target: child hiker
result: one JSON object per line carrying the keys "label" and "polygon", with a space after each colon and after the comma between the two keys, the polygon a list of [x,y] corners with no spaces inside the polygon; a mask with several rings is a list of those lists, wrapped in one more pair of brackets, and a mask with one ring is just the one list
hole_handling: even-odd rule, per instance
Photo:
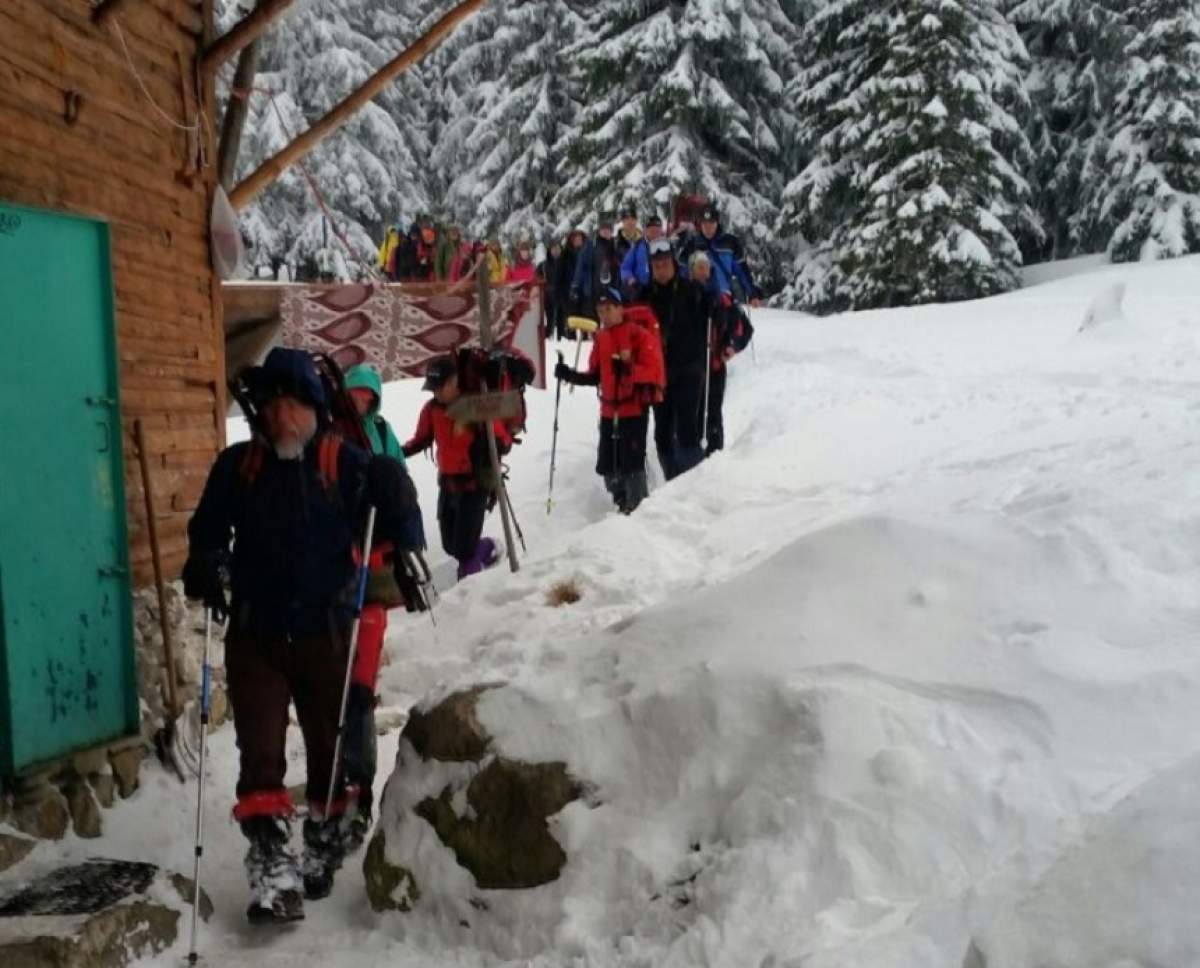
{"label": "child hiker", "polygon": [[[447,409],[462,396],[455,356],[434,358],[428,365],[424,387],[433,393],[433,398],[422,407],[414,436],[403,446],[404,456],[410,457],[436,445],[436,459],[439,475],[438,521],[444,551],[459,562],[457,573],[459,580],[482,571],[499,561],[500,551],[494,539],[482,537],[485,518],[494,501],[490,457],[484,425],[455,423]],[[504,421],[496,420],[494,426],[499,454],[505,455],[511,447],[513,438]]]}
{"label": "child hiker", "polygon": [[601,418],[596,472],[603,477],[617,507],[624,514],[632,513],[648,494],[645,464],[649,407],[662,399],[665,383],[665,371],[661,343],[654,314],[645,306],[624,307],[621,292],[612,286],[600,291],[596,308],[602,328],[596,334],[587,371],[579,372],[561,362],[555,368],[555,378],[573,384],[599,387]]}

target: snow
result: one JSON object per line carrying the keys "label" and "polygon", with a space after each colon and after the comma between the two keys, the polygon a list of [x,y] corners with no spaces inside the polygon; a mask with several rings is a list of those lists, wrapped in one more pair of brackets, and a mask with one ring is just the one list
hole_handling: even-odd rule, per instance
{"label": "snow", "polygon": [[[1090,258],[1029,272],[1029,287],[991,300],[829,317],[755,311],[756,347],[733,362],[726,412],[728,450],[654,494],[631,519],[615,515],[594,471],[596,400],[589,390],[563,394],[553,514],[545,513],[553,393],[532,393],[530,437],[512,456],[513,498],[530,550],[516,576],[500,568],[452,588],[440,549],[430,557],[445,585],[436,618],[394,616],[381,692],[389,715],[426,696],[497,679],[513,685],[484,697],[479,714],[507,751],[563,761],[596,792],[562,811],[553,828],[570,857],[560,881],[529,892],[470,891],[469,876],[446,865],[412,913],[376,917],[367,906],[357,859],[346,866],[332,899],[309,905],[306,923],[281,933],[256,932],[244,924],[243,841],[228,817],[237,758],[230,727],[213,735],[204,880],[218,907],[201,947],[211,965],[492,966],[871,968],[1102,968],[1195,964],[1200,957],[1198,797],[1200,782],[1200,480],[1195,473],[1200,382],[1200,256],[1113,268]],[[104,840],[39,846],[25,865],[60,857],[127,856],[190,871],[193,785],[183,787],[152,766],[138,795],[107,814]],[[416,381],[388,386],[384,409],[404,437],[424,397]],[[1123,284],[1122,318],[1078,334],[1087,309]],[[415,774],[397,796],[412,798],[446,780],[453,765]],[[410,463],[435,535],[433,466]],[[573,578],[584,594],[577,605],[549,608],[546,590]],[[395,731],[381,740],[381,786],[398,749]],[[459,898],[483,895],[489,907],[459,922]],[[408,831],[435,862],[443,848],[415,827]],[[299,732],[290,746],[291,783],[302,780]],[[146,965],[178,965],[187,939]]]}

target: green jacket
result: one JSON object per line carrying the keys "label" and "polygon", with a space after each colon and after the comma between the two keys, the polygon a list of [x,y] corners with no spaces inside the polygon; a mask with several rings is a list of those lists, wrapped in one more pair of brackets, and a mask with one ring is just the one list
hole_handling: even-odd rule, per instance
{"label": "green jacket", "polygon": [[374,394],[374,403],[363,418],[364,430],[371,443],[373,453],[392,457],[404,464],[404,457],[401,445],[388,422],[380,413],[380,403],[382,396],[382,380],[377,371],[367,364],[359,364],[349,369],[344,376],[347,389],[364,388],[371,390]]}

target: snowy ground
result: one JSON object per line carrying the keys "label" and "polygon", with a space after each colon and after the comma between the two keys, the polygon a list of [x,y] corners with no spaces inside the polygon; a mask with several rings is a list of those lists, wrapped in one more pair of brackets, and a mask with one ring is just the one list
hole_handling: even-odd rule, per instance
{"label": "snowy ground", "polygon": [[[444,592],[437,616],[394,619],[383,704],[401,710],[430,692],[499,678],[516,682],[562,720],[538,733],[521,712],[486,704],[482,713],[496,734],[538,756],[562,756],[600,786],[604,808],[567,807],[558,829],[571,858],[561,881],[519,898],[500,898],[469,930],[435,909],[378,919],[366,906],[357,862],[301,927],[264,934],[243,924],[242,840],[228,818],[235,758],[230,728],[214,736],[206,881],[219,910],[203,941],[210,963],[223,965],[600,966],[1122,968],[1200,964],[1200,650],[1200,442],[1200,258],[1118,269],[1085,259],[1038,271],[1024,291],[979,303],[818,319],[756,311],[756,351],[735,361],[726,410],[728,450],[683,479],[659,489],[632,519],[616,517],[594,472],[596,400],[587,389],[564,395],[554,514],[545,513],[553,394],[533,394],[529,438],[512,459],[512,495],[531,550],[517,576],[500,569]],[[101,852],[189,869],[192,791],[152,770],[142,792],[106,817],[107,839],[39,849],[26,865]],[[385,410],[404,437],[424,396],[411,384],[389,387]],[[1117,281],[1127,285],[1123,311],[1076,332],[1094,298]],[[561,579],[575,579],[585,594],[578,605],[549,609],[544,593]],[[413,467],[434,536],[434,469],[418,459]],[[381,786],[396,746],[394,733],[381,746]],[[183,945],[153,963],[178,964]]]}

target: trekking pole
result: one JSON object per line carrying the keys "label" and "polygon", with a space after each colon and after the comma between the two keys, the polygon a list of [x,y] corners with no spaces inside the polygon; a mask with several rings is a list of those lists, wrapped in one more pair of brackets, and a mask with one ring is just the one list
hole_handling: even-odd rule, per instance
{"label": "trekking pole", "polygon": [[363,550],[359,573],[354,617],[351,629],[348,657],[340,706],[337,735],[323,819],[327,820],[331,812],[347,722],[348,700],[357,651],[362,612],[366,589],[376,516],[376,508],[371,505],[368,514]]}
{"label": "trekking pole", "polygon": [[[556,463],[556,452],[559,429],[559,411],[560,407],[563,381],[560,377],[557,381],[554,415],[551,462],[550,467],[548,496],[546,506],[548,515],[552,513],[553,502],[552,498]],[[564,354],[560,350],[557,355],[560,366],[564,362]]]}
{"label": "trekking pole", "polygon": [[701,446],[707,455],[708,443],[708,420],[709,414],[711,377],[713,366],[713,327],[710,319],[708,328],[706,348],[703,414],[701,432]]}
{"label": "trekking pole", "polygon": [[209,722],[211,691],[211,674],[210,657],[212,633],[212,609],[205,608],[205,635],[202,665],[202,680],[200,702],[200,738],[198,784],[196,809],[191,927],[188,963],[195,966],[198,959],[197,947],[198,915],[200,900],[200,868],[203,849],[203,811],[207,734]]}

